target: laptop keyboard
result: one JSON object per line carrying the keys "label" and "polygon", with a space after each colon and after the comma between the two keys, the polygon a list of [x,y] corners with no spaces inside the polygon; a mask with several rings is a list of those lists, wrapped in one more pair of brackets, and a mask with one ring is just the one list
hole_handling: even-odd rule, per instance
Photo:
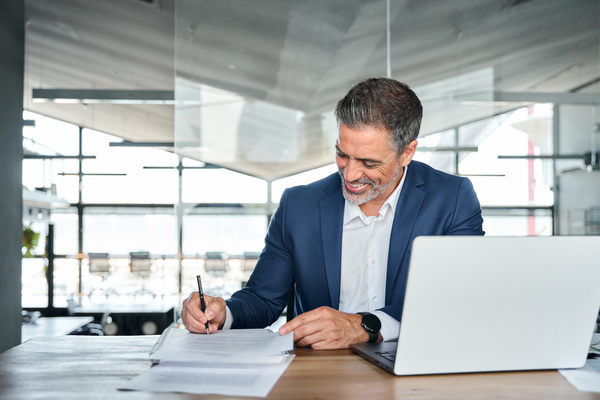
{"label": "laptop keyboard", "polygon": [[380,352],[375,352],[382,357],[391,362],[394,362],[395,360],[396,353],[391,351],[382,351]]}

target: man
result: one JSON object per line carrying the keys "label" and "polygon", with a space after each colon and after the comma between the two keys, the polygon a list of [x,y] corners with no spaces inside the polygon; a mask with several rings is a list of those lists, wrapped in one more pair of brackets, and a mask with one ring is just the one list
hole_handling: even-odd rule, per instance
{"label": "man", "polygon": [[392,79],[374,78],[357,84],[338,102],[335,112],[339,130],[336,145],[336,162],[340,172],[308,185],[286,189],[271,223],[265,241],[265,247],[245,288],[233,294],[229,301],[208,296],[205,314],[200,311],[198,292],[194,292],[183,303],[182,320],[191,332],[203,333],[208,320],[210,332],[225,328],[255,328],[268,326],[277,320],[287,303],[289,293],[295,286],[295,318],[279,328],[281,334],[293,332],[296,345],[321,349],[346,348],[352,343],[397,340],[402,313],[412,243],[415,237],[423,235],[483,235],[480,204],[469,180],[443,173],[412,159],[416,149],[422,114],[421,102],[408,86]]}

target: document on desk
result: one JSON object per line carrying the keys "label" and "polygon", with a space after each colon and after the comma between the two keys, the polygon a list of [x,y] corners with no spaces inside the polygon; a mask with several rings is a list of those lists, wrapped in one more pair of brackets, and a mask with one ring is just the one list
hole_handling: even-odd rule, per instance
{"label": "document on desk", "polygon": [[[558,371],[576,388],[581,391],[600,392],[600,358],[596,358],[594,359],[588,359],[586,363],[582,368],[572,369],[562,369]],[[600,334],[595,333],[593,336],[590,348],[590,353],[600,355]]]}
{"label": "document on desk", "polygon": [[169,328],[159,339],[148,358],[159,363],[129,382],[120,389],[165,392],[178,392],[200,394],[214,394],[234,396],[243,396],[266,397],[279,378],[294,358],[286,352],[293,349],[293,335],[282,336],[264,329],[248,330],[228,330],[209,335],[189,333],[185,330]]}
{"label": "document on desk", "polygon": [[586,363],[582,368],[572,369],[562,369],[558,371],[576,388],[581,391],[600,392],[600,359],[588,359]]}
{"label": "document on desk", "polygon": [[256,360],[263,357],[270,357],[280,355],[293,349],[293,334],[283,336],[266,329],[235,329],[220,331],[210,335],[190,333],[186,330],[174,329],[169,332],[165,332],[166,337],[161,345],[151,355],[152,359],[163,361],[186,362],[211,361],[225,361]]}

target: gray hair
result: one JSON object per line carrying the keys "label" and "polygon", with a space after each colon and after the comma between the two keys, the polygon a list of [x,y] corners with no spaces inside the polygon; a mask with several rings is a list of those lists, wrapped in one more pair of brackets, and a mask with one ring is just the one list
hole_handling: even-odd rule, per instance
{"label": "gray hair", "polygon": [[405,84],[393,79],[383,78],[370,78],[352,87],[345,96],[336,104],[335,115],[338,123],[353,129],[358,129],[364,126],[370,126],[384,129],[390,132],[391,146],[399,155],[404,151],[407,145],[418,137],[422,116],[422,105],[415,93]]}

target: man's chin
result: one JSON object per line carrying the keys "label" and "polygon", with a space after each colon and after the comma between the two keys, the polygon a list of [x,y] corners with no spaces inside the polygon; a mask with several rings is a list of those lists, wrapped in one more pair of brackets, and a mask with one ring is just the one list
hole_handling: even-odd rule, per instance
{"label": "man's chin", "polygon": [[359,193],[355,193],[351,192],[345,188],[343,188],[343,193],[345,200],[346,200],[351,203],[358,205],[360,205],[368,201],[368,196],[365,189]]}

